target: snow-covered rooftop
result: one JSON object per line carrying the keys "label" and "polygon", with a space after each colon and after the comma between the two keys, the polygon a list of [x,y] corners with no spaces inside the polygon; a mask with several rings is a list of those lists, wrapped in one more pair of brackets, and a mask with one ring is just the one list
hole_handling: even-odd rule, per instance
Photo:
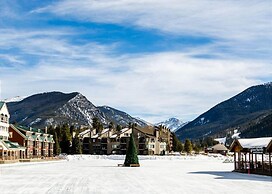
{"label": "snow-covered rooftop", "polygon": [[121,134],[127,131],[128,130],[130,129],[128,128],[123,128],[120,132]]}
{"label": "snow-covered rooftop", "polygon": [[86,129],[88,130],[84,130],[83,132],[79,133],[80,136],[84,135],[90,132],[90,129]]}
{"label": "snow-covered rooftop", "polygon": [[213,140],[217,141],[222,144],[225,144],[226,140],[226,137],[222,137],[224,138],[217,138]]}
{"label": "snow-covered rooftop", "polygon": [[90,138],[98,138],[98,134],[95,135]]}
{"label": "snow-covered rooftop", "polygon": [[272,137],[264,137],[262,138],[252,138],[242,139],[238,139],[238,140],[240,144],[243,148],[260,148],[267,147],[270,142],[271,140],[272,142]]}
{"label": "snow-covered rooftop", "polygon": [[117,134],[115,134],[110,137],[111,138],[116,138],[117,136]]}
{"label": "snow-covered rooftop", "polygon": [[109,128],[105,128],[107,129],[103,129],[101,133],[102,134],[103,134],[109,131]]}

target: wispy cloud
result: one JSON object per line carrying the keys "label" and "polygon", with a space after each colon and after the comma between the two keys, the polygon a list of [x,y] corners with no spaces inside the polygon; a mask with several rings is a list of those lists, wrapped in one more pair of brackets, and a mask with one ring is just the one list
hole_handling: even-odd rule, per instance
{"label": "wispy cloud", "polygon": [[[191,114],[197,115],[219,102],[254,84],[261,83],[259,79],[264,76],[268,77],[272,77],[272,72],[269,70],[270,64],[257,61],[248,60],[240,60],[204,59],[192,58],[189,54],[177,52],[166,52],[143,54],[129,54],[111,55],[111,51],[114,47],[102,45],[90,42],[80,46],[76,46],[68,41],[60,39],[56,36],[43,37],[36,37],[37,32],[25,40],[23,37],[15,34],[10,43],[19,42],[15,47],[28,54],[39,56],[39,61],[32,66],[26,65],[19,66],[12,70],[1,69],[2,76],[1,77],[4,88],[5,94],[14,94],[14,91],[23,95],[28,95],[32,93],[54,90],[59,90],[68,92],[73,91],[80,91],[96,104],[99,105],[107,104],[127,111],[137,116],[150,115],[145,117],[151,121],[157,121],[166,117],[175,115],[187,119],[193,118]],[[10,80],[10,73],[14,73],[16,71],[15,79]],[[28,90],[21,86],[29,87]],[[25,58],[25,64],[29,59]],[[12,85],[12,88],[6,84]]]}
{"label": "wispy cloud", "polygon": [[32,11],[36,13],[50,12],[63,17],[85,21],[117,24],[135,26],[140,28],[153,29],[158,31],[177,35],[206,36],[221,39],[221,45],[225,40],[227,45],[230,41],[232,48],[244,49],[264,52],[271,51],[270,47],[272,34],[272,22],[271,1],[258,1],[254,0],[250,1],[237,1],[233,0],[227,1],[219,1],[207,0],[199,1],[195,0],[191,1],[169,0],[154,1],[152,0],[142,0],[135,2],[124,0],[110,1],[112,0],[98,1],[90,0],[82,1],[64,0],[42,8]]}
{"label": "wispy cloud", "polygon": [[[122,37],[110,43],[99,42],[88,34],[88,39],[81,28],[91,30],[84,26],[79,29],[77,25],[63,26],[45,25],[24,27],[10,24],[6,26],[9,20],[3,26],[0,20],[0,71],[4,97],[11,97],[19,95],[28,95],[38,92],[57,90],[67,92],[78,91],[84,94],[96,105],[109,105],[128,112],[133,115],[142,117],[152,122],[157,122],[168,117],[176,116],[186,120],[191,119],[216,104],[236,94],[249,86],[271,80],[272,76],[271,63],[271,13],[269,1],[215,1],[209,0],[197,1],[163,0],[159,1],[147,0],[141,0],[134,2],[126,0],[80,1],[65,0],[53,3],[27,12],[26,17],[32,21],[43,16],[57,17],[67,21],[82,21],[88,23],[116,24],[129,28],[136,28],[145,31],[151,31],[163,37],[208,37],[210,41],[206,44],[201,44],[184,48],[177,47],[162,51],[144,52],[127,52],[122,42]],[[13,15],[0,14],[5,18],[18,18],[18,13],[14,10]],[[2,10],[12,9],[8,7]],[[110,37],[100,37],[101,39]]]}

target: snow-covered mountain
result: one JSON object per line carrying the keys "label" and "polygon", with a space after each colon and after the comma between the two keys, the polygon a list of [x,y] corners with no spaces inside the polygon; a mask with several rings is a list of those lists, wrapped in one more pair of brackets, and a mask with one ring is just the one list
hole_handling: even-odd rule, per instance
{"label": "snow-covered mountain", "polygon": [[162,125],[168,128],[173,132],[174,132],[178,129],[182,127],[186,124],[188,123],[186,122],[184,122],[176,118],[169,118],[168,120],[154,124],[157,125],[155,126]]}
{"label": "snow-covered mountain", "polygon": [[81,94],[77,92],[66,94],[59,92],[48,92],[46,93],[36,94],[28,97],[20,101],[16,102],[9,102],[8,105],[9,111],[11,115],[11,122],[15,122],[24,125],[40,127],[51,125],[55,125],[60,124],[67,123],[75,125],[91,125],[93,117],[97,117],[104,126],[107,126],[111,121],[122,126],[126,126],[130,123],[136,123],[140,126],[146,126],[146,124],[140,120],[132,117],[126,113],[106,106],[102,107],[98,107],[91,103],[86,97]]}
{"label": "snow-covered mountain", "polygon": [[[216,105],[206,112],[197,117],[197,118],[186,125],[180,128],[176,131],[177,137],[182,140],[187,139],[185,138],[196,139],[203,138],[207,136],[217,136],[221,137],[229,131],[234,129],[238,129],[241,133],[240,137],[263,137],[271,135],[271,128],[268,127],[271,125],[272,109],[272,82],[260,85],[254,86],[247,89],[233,97],[227,100]],[[259,123],[262,121],[263,122],[260,126]]]}
{"label": "snow-covered mountain", "polygon": [[124,126],[128,126],[130,122],[131,123],[135,123],[139,126],[144,126],[148,125],[148,123],[141,119],[137,118],[135,118],[124,112],[113,108],[108,106],[100,106],[98,107],[97,107],[107,118],[115,123],[119,123],[117,124]]}

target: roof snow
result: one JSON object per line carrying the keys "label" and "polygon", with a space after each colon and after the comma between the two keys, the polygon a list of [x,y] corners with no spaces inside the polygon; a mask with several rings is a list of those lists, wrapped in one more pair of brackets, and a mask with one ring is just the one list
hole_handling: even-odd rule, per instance
{"label": "roof snow", "polygon": [[266,137],[262,138],[256,138],[240,139],[238,140],[240,144],[243,148],[260,148],[267,147],[270,142],[271,140],[272,142],[272,137]]}
{"label": "roof snow", "polygon": [[102,134],[103,134],[109,131],[109,128],[105,128],[107,129],[103,129],[101,133]]}
{"label": "roof snow", "polygon": [[220,142],[218,143],[222,144],[225,144],[226,140],[226,137],[222,138],[217,138],[213,140]]}

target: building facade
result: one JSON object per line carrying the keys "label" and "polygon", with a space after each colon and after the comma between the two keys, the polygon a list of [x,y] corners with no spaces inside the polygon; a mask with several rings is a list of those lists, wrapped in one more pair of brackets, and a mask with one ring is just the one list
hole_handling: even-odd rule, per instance
{"label": "building facade", "polygon": [[172,133],[168,129],[159,127],[149,127],[141,128],[137,127],[133,129],[129,128],[125,128],[120,131],[115,131],[112,129],[105,129],[99,133],[94,130],[89,129],[89,131],[85,131],[81,134],[83,145],[83,153],[88,154],[96,154],[105,155],[114,154],[118,154],[125,155],[128,147],[130,134],[133,133],[136,145],[138,149],[138,154],[143,155],[163,155],[167,154],[171,151],[172,147]]}
{"label": "building facade", "polygon": [[10,134],[10,138],[8,138],[12,141],[18,142],[18,144],[24,147],[25,147],[26,152],[26,158],[30,159],[32,158],[53,157],[54,143],[53,135],[49,134],[48,135],[46,130],[45,130],[29,127],[22,126],[18,125],[12,125],[12,123],[9,127]]}
{"label": "building facade", "polygon": [[25,149],[22,145],[21,147],[17,142],[14,142],[10,141],[9,136],[10,138],[9,127],[9,119],[10,117],[9,112],[7,106],[5,102],[0,102],[0,160],[14,160],[22,158],[25,158]]}

